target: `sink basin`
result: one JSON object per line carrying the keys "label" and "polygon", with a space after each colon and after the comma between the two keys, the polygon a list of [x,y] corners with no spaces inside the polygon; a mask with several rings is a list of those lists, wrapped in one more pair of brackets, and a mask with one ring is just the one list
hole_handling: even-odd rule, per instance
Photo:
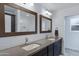
{"label": "sink basin", "polygon": [[50,38],[47,40],[56,40],[54,38]]}
{"label": "sink basin", "polygon": [[39,47],[41,45],[37,44],[32,44],[28,45],[21,48],[27,51],[29,51]]}

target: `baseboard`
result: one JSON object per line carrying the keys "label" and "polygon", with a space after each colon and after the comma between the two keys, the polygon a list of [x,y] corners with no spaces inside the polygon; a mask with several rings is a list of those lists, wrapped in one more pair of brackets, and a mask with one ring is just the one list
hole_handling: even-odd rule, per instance
{"label": "baseboard", "polygon": [[69,49],[71,48],[64,48],[67,50],[71,50],[71,51],[79,53],[79,50]]}

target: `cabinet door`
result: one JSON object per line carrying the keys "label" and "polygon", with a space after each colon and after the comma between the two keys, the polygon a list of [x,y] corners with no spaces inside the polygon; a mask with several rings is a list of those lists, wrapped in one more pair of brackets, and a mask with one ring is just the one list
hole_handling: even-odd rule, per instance
{"label": "cabinet door", "polygon": [[43,49],[42,50],[42,56],[47,56],[47,47]]}
{"label": "cabinet door", "polygon": [[53,44],[52,44],[48,46],[48,56],[53,56]]}
{"label": "cabinet door", "polygon": [[43,49],[33,55],[34,56],[47,56],[47,47]]}
{"label": "cabinet door", "polygon": [[58,46],[54,46],[54,56],[56,56],[60,55],[60,50]]}
{"label": "cabinet door", "polygon": [[40,51],[36,53],[31,56],[42,56],[42,51]]}
{"label": "cabinet door", "polygon": [[54,51],[53,49],[54,53],[54,56],[57,56],[61,54],[61,41],[60,40],[54,43]]}
{"label": "cabinet door", "polygon": [[41,55],[43,56],[49,56],[46,54],[48,53]]}

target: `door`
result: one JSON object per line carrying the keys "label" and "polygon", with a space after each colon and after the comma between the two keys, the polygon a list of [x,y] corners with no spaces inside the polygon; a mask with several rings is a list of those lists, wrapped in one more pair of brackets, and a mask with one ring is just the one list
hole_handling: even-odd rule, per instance
{"label": "door", "polygon": [[79,46],[78,48],[79,44],[79,15],[75,15],[73,16],[69,16],[65,17],[65,40],[64,41],[65,45],[64,43],[65,47],[65,52],[66,50],[67,49],[78,50],[79,52]]}

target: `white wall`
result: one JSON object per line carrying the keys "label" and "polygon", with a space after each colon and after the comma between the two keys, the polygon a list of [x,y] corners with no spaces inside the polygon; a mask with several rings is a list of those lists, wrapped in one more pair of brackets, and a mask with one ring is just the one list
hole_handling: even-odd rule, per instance
{"label": "white wall", "polygon": [[[56,11],[56,14],[54,15],[53,22],[53,29],[54,31],[57,26],[59,30],[59,36],[62,36],[64,38],[65,34],[65,19],[66,21],[65,16],[78,15],[79,15],[79,5],[69,8],[67,8],[62,10]],[[64,39],[64,42],[65,42],[64,47],[67,48],[78,50],[79,50],[79,45],[78,47],[79,43],[79,31],[78,33],[72,32],[70,32],[70,38],[71,36],[70,40],[68,37],[68,39]]]}
{"label": "white wall", "polygon": [[[0,50],[1,50],[12,47],[26,43],[25,42],[25,37],[28,37],[29,38],[29,42],[31,42],[41,39],[45,38],[45,35],[51,35],[53,33],[46,33],[40,34],[39,31],[39,16],[38,18],[38,33],[37,34],[27,35],[14,36],[8,37],[0,37]],[[26,8],[34,11],[38,13],[40,13],[37,15],[41,14],[42,13],[41,8],[42,10],[42,6],[40,5],[34,5],[34,7],[32,6],[33,7],[29,7],[19,4],[20,5]],[[49,17],[51,16],[45,15]]]}

